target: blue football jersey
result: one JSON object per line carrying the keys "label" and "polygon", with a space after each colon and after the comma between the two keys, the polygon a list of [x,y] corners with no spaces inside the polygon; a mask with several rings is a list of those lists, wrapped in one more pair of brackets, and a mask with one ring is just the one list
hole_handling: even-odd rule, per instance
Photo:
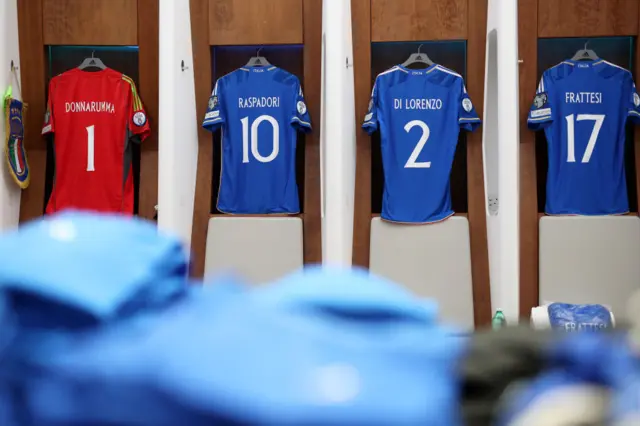
{"label": "blue football jersey", "polygon": [[300,209],[296,179],[296,145],[297,131],[311,131],[310,119],[299,80],[295,75],[274,66],[269,67],[243,67],[218,79],[209,101],[203,127],[213,132],[218,128],[222,128],[222,165],[217,207],[222,213],[243,214],[299,213]]}
{"label": "blue football jersey", "polygon": [[425,223],[443,220],[452,215],[449,180],[460,128],[471,131],[480,124],[480,120],[468,95],[462,77],[458,74],[440,65],[435,64],[426,69],[414,70],[398,65],[378,75],[372,92],[372,96],[363,126],[370,134],[380,129],[383,166],[385,178],[381,218],[386,220],[407,223]]}
{"label": "blue football jersey", "polygon": [[594,215],[625,214],[629,211],[624,163],[625,147],[625,124],[629,118],[636,122],[640,121],[640,101],[630,71],[601,59],[594,61],[577,61],[567,60],[544,72],[528,116],[528,127],[533,130],[544,129],[548,146],[548,167],[545,210],[547,214]]}

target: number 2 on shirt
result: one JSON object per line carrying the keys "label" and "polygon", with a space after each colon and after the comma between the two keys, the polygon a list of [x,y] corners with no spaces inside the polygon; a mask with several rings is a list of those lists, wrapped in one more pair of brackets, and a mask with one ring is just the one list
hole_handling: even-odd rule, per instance
{"label": "number 2 on shirt", "polygon": [[595,147],[599,133],[601,129],[606,116],[598,114],[577,114],[574,121],[574,114],[570,114],[565,117],[567,124],[567,141],[568,145],[567,150],[567,162],[573,163],[576,162],[575,155],[575,121],[594,121],[594,125],[585,151],[582,158],[581,163],[589,163]]}
{"label": "number 2 on shirt", "polygon": [[431,168],[431,161],[421,162],[417,162],[418,157],[428,140],[430,136],[430,130],[427,124],[420,120],[412,120],[405,125],[404,129],[408,134],[413,127],[418,127],[422,130],[422,134],[418,142],[405,165],[404,168]]}

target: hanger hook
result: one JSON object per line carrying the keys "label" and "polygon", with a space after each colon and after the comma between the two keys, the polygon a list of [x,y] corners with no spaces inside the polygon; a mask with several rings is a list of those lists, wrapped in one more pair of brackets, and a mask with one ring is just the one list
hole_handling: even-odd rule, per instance
{"label": "hanger hook", "polygon": [[94,58],[95,50],[92,50],[91,56],[92,60]]}
{"label": "hanger hook", "polygon": [[589,41],[587,40],[584,45],[584,50],[587,50]]}
{"label": "hanger hook", "polygon": [[262,47],[260,47],[257,49],[256,56],[260,56],[260,53],[262,49]]}
{"label": "hanger hook", "polygon": [[418,48],[418,51],[417,51],[419,55],[421,53],[421,49],[423,45],[424,44],[420,44]]}

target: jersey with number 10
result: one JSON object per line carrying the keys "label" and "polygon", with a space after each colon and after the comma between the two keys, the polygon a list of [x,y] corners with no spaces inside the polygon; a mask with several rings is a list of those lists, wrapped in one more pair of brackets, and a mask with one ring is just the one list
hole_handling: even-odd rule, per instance
{"label": "jersey with number 10", "polygon": [[629,118],[636,122],[640,121],[640,99],[629,71],[603,60],[589,61],[579,61],[567,60],[544,72],[528,117],[528,127],[533,130],[544,129],[548,146],[548,168],[545,210],[547,214],[564,215],[598,215],[623,214],[629,211],[624,163],[625,149],[625,124]]}
{"label": "jersey with number 10", "polygon": [[396,66],[378,75],[373,90],[368,112],[362,127],[371,134],[380,128],[383,167],[385,178],[381,218],[390,221],[408,223],[428,223],[443,220],[452,215],[449,180],[460,129],[472,131],[480,124],[480,120],[466,91],[462,76],[442,66],[435,64],[428,68],[419,70]]}
{"label": "jersey with number 10", "polygon": [[283,213],[290,214],[299,212],[298,190],[296,180],[296,147],[297,131],[311,131],[311,124],[299,80],[295,75],[276,67],[244,67],[222,77],[217,81],[209,102],[203,125],[210,132],[222,127],[222,166],[217,207],[220,212],[233,214],[266,214]]}
{"label": "jersey with number 10", "polygon": [[132,156],[131,143],[143,140],[148,136],[150,128],[143,106],[132,80],[121,73],[108,68],[100,71],[88,72],[76,68],[54,77],[50,82],[47,107],[42,134],[54,133],[55,173],[53,189],[45,212],[52,213],[69,208],[87,210],[133,214],[134,206],[134,191],[132,171]]}

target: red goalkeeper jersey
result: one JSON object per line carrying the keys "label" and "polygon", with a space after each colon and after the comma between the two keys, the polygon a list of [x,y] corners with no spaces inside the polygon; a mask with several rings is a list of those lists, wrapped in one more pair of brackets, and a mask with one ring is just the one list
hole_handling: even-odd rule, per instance
{"label": "red goalkeeper jersey", "polygon": [[53,78],[50,83],[47,109],[42,134],[54,133],[55,173],[53,189],[45,212],[51,213],[70,208],[108,212],[133,213],[134,198],[131,143],[144,140],[148,136],[150,129],[147,117],[133,81],[125,75],[109,68],[95,72],[87,72],[76,68]]}

